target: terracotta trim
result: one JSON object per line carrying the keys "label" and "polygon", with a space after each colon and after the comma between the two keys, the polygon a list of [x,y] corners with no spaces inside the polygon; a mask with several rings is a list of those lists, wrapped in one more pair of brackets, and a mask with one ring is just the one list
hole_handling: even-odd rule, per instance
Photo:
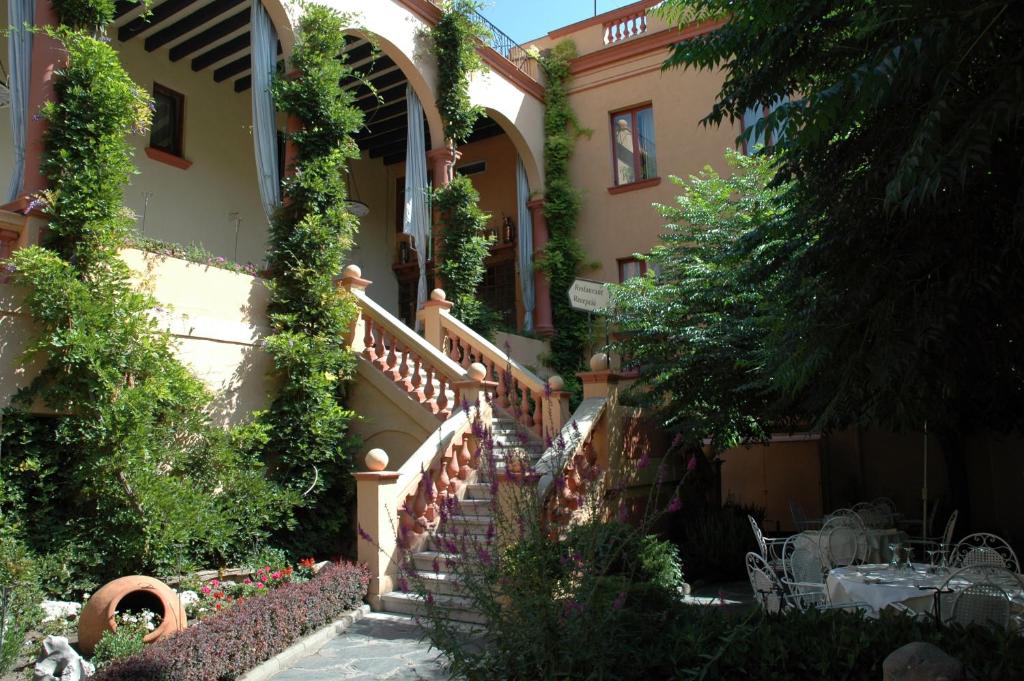
{"label": "terracotta trim", "polygon": [[441,9],[427,0],[397,0],[399,4],[403,5],[421,19],[432,24],[436,24],[440,19],[442,15]]}
{"label": "terracotta trim", "polygon": [[568,35],[594,25],[603,25],[611,22],[618,17],[630,15],[642,9],[648,9],[658,4],[663,0],[641,0],[631,4],[594,16],[555,30],[548,33],[547,37],[554,39]]}
{"label": "terracotta trim", "polygon": [[645,54],[662,49],[666,49],[671,45],[712,31],[725,24],[727,20],[716,20],[688,26],[684,29],[671,28],[612,45],[601,50],[578,57],[571,64],[571,73],[575,76]]}
{"label": "terracotta trim", "polygon": [[657,186],[661,183],[661,177],[657,177],[621,185],[608,187],[609,194],[621,194]]}
{"label": "terracotta trim", "polygon": [[152,147],[146,147],[145,152],[148,157],[153,160],[162,163],[184,170],[191,168],[192,162],[186,159]]}
{"label": "terracotta trim", "polygon": [[4,210],[26,216],[30,216],[42,218],[48,218],[47,214],[42,210],[38,208],[34,208],[30,211],[27,210],[32,201],[33,197],[27,194],[23,194],[9,203],[0,206],[0,210]]}

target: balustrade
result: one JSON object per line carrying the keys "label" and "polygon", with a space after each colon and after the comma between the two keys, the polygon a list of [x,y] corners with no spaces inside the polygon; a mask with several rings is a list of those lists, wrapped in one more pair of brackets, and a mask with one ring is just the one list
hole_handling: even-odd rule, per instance
{"label": "balustrade", "polygon": [[648,30],[646,9],[620,15],[604,23],[604,45],[611,45],[645,34]]}

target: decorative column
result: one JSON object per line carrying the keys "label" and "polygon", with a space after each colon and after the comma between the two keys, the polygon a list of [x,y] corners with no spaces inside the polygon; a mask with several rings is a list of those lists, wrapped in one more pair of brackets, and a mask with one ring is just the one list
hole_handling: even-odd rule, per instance
{"label": "decorative column", "polygon": [[[427,152],[428,167],[432,169],[433,186],[435,190],[448,185],[454,177],[454,168],[462,154],[447,147],[437,148]],[[432,213],[432,222],[433,226],[432,235],[433,245],[432,250],[434,265],[434,284],[437,289],[443,288],[443,284],[439,272],[439,267],[441,244],[440,212],[434,207]]]}
{"label": "decorative column", "polygon": [[396,487],[399,477],[398,471],[386,471],[388,456],[383,450],[373,449],[364,457],[368,471],[354,473],[356,484],[358,533],[357,560],[366,565],[370,574],[367,599],[375,610],[380,610],[381,596],[394,589],[397,566],[394,559],[397,555],[397,512]]}
{"label": "decorative column", "polygon": [[[341,288],[350,293],[358,293],[365,294],[366,289],[373,283],[369,280],[363,279],[361,269],[356,265],[352,264],[344,268],[339,284]],[[366,336],[365,326],[367,322],[363,315],[361,306],[356,305],[357,315],[352,325],[350,338],[346,338],[346,345],[358,354],[365,350],[364,340]]]}
{"label": "decorative column", "polygon": [[543,420],[543,433],[545,440],[557,438],[562,428],[571,419],[570,404],[570,393],[564,390],[564,381],[559,375],[552,375],[547,382],[549,391],[542,416]]}
{"label": "decorative column", "polygon": [[424,302],[417,314],[417,320],[423,322],[423,330],[424,340],[444,354],[443,342],[444,336],[441,320],[441,310],[447,311],[453,307],[453,303],[446,300],[446,295],[443,289],[437,288],[430,293],[429,300]]}
{"label": "decorative column", "polygon": [[474,361],[468,369],[466,380],[453,383],[453,387],[457,389],[463,401],[471,410],[470,419],[473,420],[478,414],[484,428],[491,429],[493,421],[493,412],[489,396],[493,396],[498,385],[496,381],[487,380],[487,368],[482,364]]}
{"label": "decorative column", "polygon": [[[534,329],[540,336],[551,336],[554,332],[550,294],[550,285],[545,273],[539,270],[534,270],[535,294]],[[548,240],[548,233],[544,211],[544,199],[540,198],[526,203],[531,212],[533,231],[534,263],[542,260],[546,244]]]}
{"label": "decorative column", "polygon": [[583,383],[583,399],[600,398],[609,398],[617,391],[620,375],[610,369],[610,363],[608,355],[604,353],[597,353],[591,357],[590,362],[591,371],[577,374]]}
{"label": "decorative column", "polygon": [[[26,137],[24,195],[29,196],[46,189],[47,183],[41,167],[44,150],[44,135],[47,123],[37,115],[44,103],[55,99],[54,82],[54,73],[66,64],[66,52],[60,43],[47,35],[41,30],[37,30],[33,36],[32,43],[29,91],[29,105]],[[58,16],[49,0],[36,0],[34,22],[36,29],[58,25]]]}

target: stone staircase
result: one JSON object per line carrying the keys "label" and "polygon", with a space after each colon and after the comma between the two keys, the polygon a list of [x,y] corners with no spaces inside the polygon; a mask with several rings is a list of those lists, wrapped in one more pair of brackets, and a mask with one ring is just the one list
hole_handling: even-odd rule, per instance
{"label": "stone staircase", "polygon": [[[445,541],[465,537],[470,546],[488,545],[488,532],[493,533],[493,502],[489,466],[483,463],[474,480],[464,486],[464,495],[459,502],[454,513],[442,521],[447,524],[430,533],[422,549],[410,556],[419,581],[450,620],[468,624],[479,624],[483,622],[483,616],[473,609],[470,600],[463,595],[457,577],[447,566],[451,546],[445,546]],[[514,419],[496,409],[492,427],[494,469],[498,476],[504,475],[509,459],[517,458],[532,466],[543,454],[543,444],[533,435],[517,427]],[[412,588],[406,592],[397,590],[381,595],[381,607],[384,612],[416,616],[426,615],[426,607],[421,596]]]}

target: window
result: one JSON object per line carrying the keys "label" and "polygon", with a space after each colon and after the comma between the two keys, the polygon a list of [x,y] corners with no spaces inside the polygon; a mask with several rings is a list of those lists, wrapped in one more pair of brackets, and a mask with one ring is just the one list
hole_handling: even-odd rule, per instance
{"label": "window", "polygon": [[[789,98],[785,97],[772,105],[748,108],[744,113],[742,121],[742,128],[744,132],[748,129],[756,127],[759,122],[777,109],[780,104],[789,102]],[[751,134],[750,139],[744,141],[744,153],[748,155],[756,153],[765,146],[764,130],[759,131],[755,130]],[[774,130],[768,141],[768,145],[774,145],[785,139],[785,128]]]}
{"label": "window", "polygon": [[155,83],[153,92],[155,107],[151,131],[150,147],[178,157],[183,157],[183,129],[184,95]]}
{"label": "window", "polygon": [[633,278],[644,275],[647,271],[647,262],[633,257],[618,259],[619,281],[621,283]]}
{"label": "window", "polygon": [[657,174],[653,110],[652,106],[645,106],[612,114],[611,119],[615,185],[624,185],[656,178]]}

